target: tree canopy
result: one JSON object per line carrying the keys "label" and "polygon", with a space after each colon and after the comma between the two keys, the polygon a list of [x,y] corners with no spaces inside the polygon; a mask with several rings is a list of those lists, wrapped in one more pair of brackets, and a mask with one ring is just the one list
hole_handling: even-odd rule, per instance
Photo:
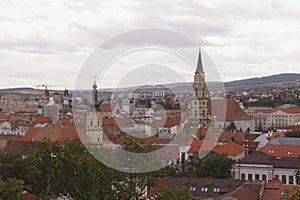
{"label": "tree canopy", "polygon": [[10,178],[5,181],[4,181],[0,179],[0,199],[3,200],[22,200],[23,198],[23,181],[15,179],[10,179]]}

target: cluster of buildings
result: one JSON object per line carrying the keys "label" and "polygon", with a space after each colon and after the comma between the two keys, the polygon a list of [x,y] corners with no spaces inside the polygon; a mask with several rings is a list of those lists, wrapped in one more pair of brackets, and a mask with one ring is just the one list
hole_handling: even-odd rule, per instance
{"label": "cluster of buildings", "polygon": [[230,90],[226,92],[227,98],[243,99],[247,102],[254,102],[260,99],[276,99],[281,100],[279,99],[286,100],[290,100],[296,98],[300,98],[300,91],[299,87],[300,85],[300,81],[298,81],[294,83],[295,84],[285,86],[285,85],[280,86],[280,87],[276,86],[270,87],[266,89],[260,87],[254,88],[249,89],[241,88],[238,90]]}
{"label": "cluster of buildings", "polygon": [[[232,179],[190,178],[171,178],[158,180],[158,187],[183,186],[190,187],[194,197],[202,196],[214,199],[273,199],[286,196],[285,189],[292,187],[298,187],[295,172],[299,169],[300,140],[295,138],[291,139],[284,137],[287,126],[297,126],[300,121],[300,107],[262,108],[244,108],[234,99],[211,98],[207,89],[200,51],[193,85],[194,93],[186,96],[188,104],[182,109],[178,109],[178,98],[172,91],[162,87],[151,89],[141,88],[127,96],[122,98],[114,98],[111,92],[106,91],[98,92],[96,82],[94,82],[91,98],[85,97],[73,99],[68,90],[51,92],[45,89],[45,95],[38,97],[29,95],[25,105],[23,96],[19,98],[18,95],[6,96],[1,96],[0,131],[0,151],[17,151],[25,157],[29,154],[47,137],[51,142],[68,138],[79,138],[85,142],[100,146],[108,142],[115,148],[120,148],[127,134],[137,136],[150,143],[156,148],[166,147],[166,151],[162,158],[163,163],[177,167],[189,160],[190,156],[208,149],[218,153],[226,153],[228,157],[237,161],[232,167]],[[266,130],[270,128],[283,128],[281,132],[258,133],[257,130]],[[186,135],[185,140],[171,143],[176,135]],[[157,192],[155,188],[146,194],[150,200]],[[212,139],[208,137],[211,130],[215,130],[218,134]],[[162,108],[164,104],[168,104],[169,109]]]}

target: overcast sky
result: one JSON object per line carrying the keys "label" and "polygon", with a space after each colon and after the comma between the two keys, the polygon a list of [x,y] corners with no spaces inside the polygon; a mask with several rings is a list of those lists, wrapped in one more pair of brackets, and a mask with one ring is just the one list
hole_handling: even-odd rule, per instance
{"label": "overcast sky", "polygon": [[296,0],[253,0],[249,1],[233,0],[190,0],[186,1],[178,0],[84,0],[70,1],[10,0],[1,0],[0,5],[0,66],[1,71],[0,80],[0,88],[20,86],[34,86],[45,83],[55,89],[73,88],[79,71],[84,62],[97,46],[109,38],[122,32],[145,27],[155,27],[178,31],[190,37],[201,45],[214,63],[223,81],[291,72],[300,73],[299,61],[300,35],[300,1]]}

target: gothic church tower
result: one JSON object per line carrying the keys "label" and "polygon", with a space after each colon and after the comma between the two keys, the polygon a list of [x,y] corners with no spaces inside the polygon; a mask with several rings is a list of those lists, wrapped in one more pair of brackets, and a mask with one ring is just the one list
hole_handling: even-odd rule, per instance
{"label": "gothic church tower", "polygon": [[194,95],[191,101],[191,110],[190,117],[193,122],[197,124],[201,126],[199,127],[207,127],[209,126],[210,118],[210,113],[209,104],[210,100],[209,95],[207,90],[207,86],[205,80],[205,74],[203,70],[202,60],[201,55],[201,50],[200,48],[199,53],[197,65],[197,68],[194,75],[194,85],[193,83]]}

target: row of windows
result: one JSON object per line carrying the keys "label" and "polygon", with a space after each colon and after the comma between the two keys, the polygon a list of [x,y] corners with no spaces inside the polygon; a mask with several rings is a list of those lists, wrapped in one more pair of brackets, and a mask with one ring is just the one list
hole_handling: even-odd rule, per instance
{"label": "row of windows", "polygon": [[[260,179],[260,174],[255,174],[254,176],[254,180],[263,180],[265,181],[267,180],[267,176],[268,175],[264,174],[261,176],[262,178]],[[288,184],[293,185],[294,183],[294,178],[291,174],[289,177],[288,175]],[[287,175],[282,175],[281,178],[281,180],[283,184],[287,184]],[[253,180],[253,174],[248,174],[247,177],[248,179],[247,180]],[[246,175],[247,174],[243,173],[241,175],[241,179],[244,180],[246,180]],[[280,178],[279,175],[275,175],[275,177]]]}
{"label": "row of windows", "polygon": [[[266,181],[267,179],[267,175],[265,174],[263,174],[261,179],[260,178],[260,174],[255,174],[254,177],[255,179],[254,180],[262,180]],[[247,174],[243,173],[241,175],[241,179],[244,180],[246,180],[246,175]],[[254,174],[248,174],[248,179],[247,180],[253,180],[253,175]]]}
{"label": "row of windows", "polygon": [[[288,175],[288,184],[292,184],[290,185],[294,184],[294,177],[290,175],[289,177]],[[287,184],[287,175],[282,175],[281,178],[281,180],[283,184]],[[279,175],[275,175],[275,177],[279,178]]]}

